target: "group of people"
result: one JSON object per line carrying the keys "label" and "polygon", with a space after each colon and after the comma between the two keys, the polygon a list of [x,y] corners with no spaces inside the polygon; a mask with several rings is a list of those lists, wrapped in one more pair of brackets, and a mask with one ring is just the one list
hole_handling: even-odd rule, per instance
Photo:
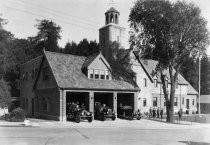
{"label": "group of people", "polygon": [[163,119],[163,110],[161,107],[161,110],[158,106],[157,110],[154,106],[154,108],[150,107],[149,112],[149,117],[152,118],[159,118]]}
{"label": "group of people", "polygon": [[[74,103],[74,102],[67,103],[67,108],[68,110],[79,110],[79,109],[82,109],[83,110],[85,109],[85,106],[84,103],[81,104],[81,106],[80,105],[79,102]],[[80,107],[79,106],[80,106]]]}

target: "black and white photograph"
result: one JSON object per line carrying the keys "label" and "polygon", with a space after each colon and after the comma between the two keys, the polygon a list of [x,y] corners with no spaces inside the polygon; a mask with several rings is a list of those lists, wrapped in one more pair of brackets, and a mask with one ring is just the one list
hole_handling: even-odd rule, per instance
{"label": "black and white photograph", "polygon": [[0,145],[210,145],[210,0],[33,0],[0,0]]}

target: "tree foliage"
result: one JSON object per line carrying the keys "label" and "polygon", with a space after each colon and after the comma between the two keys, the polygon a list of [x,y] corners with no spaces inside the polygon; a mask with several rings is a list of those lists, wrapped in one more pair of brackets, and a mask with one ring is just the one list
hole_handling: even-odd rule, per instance
{"label": "tree foliage", "polygon": [[36,44],[34,49],[35,49],[38,54],[42,54],[43,49],[50,51],[57,52],[59,52],[58,40],[61,39],[60,33],[61,31],[61,27],[57,25],[57,24],[52,21],[44,19],[45,20],[37,20],[38,22],[38,24],[34,25],[37,27],[38,31],[37,36],[29,38]]}
{"label": "tree foliage", "polygon": [[70,42],[68,42],[65,46],[65,48],[61,51],[64,53],[76,55],[83,56],[89,56],[91,55],[99,52],[99,44],[95,41],[88,41],[87,39],[83,39],[83,40],[78,43],[80,44],[75,43],[74,41]]}
{"label": "tree foliage", "polygon": [[0,108],[4,108],[9,107],[9,106],[11,103],[11,98],[10,89],[7,83],[2,79],[0,81]]}
{"label": "tree foliage", "polygon": [[9,59],[10,53],[11,43],[14,38],[14,36],[9,32],[4,29],[3,26],[4,25],[6,20],[5,20],[1,18],[0,19],[0,74],[4,74],[9,67],[10,61],[10,57]]}
{"label": "tree foliage", "polygon": [[[178,1],[174,3],[167,1],[152,1],[138,0],[135,4],[131,11],[129,16],[130,26],[133,31],[130,38],[131,48],[135,47],[139,52],[139,53],[158,61],[158,65],[156,69],[160,72],[163,85],[163,91],[166,99],[167,117],[167,122],[174,122],[173,114],[174,112],[174,105],[175,83],[176,83],[178,74],[182,65],[186,58],[189,58],[189,56],[197,56],[199,51],[204,53],[206,47],[209,43],[209,33],[206,26],[207,22],[201,15],[201,10],[192,3],[187,3],[184,1]],[[169,95],[165,84],[166,74],[164,74],[164,70],[168,70],[169,74],[170,83],[171,83],[170,93]]]}
{"label": "tree foliage", "polygon": [[210,61],[209,59],[206,55],[202,57],[201,62],[201,95],[209,95],[210,93]]}

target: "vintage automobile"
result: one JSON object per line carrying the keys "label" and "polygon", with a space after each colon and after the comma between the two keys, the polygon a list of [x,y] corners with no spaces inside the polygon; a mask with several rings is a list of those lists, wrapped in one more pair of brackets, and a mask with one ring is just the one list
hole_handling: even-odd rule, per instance
{"label": "vintage automobile", "polygon": [[67,103],[67,113],[66,111],[67,116],[67,120],[72,120],[78,123],[82,120],[88,120],[88,122],[92,122],[93,118],[93,114],[92,113],[87,111],[83,108],[78,108],[80,107],[76,104],[69,103],[68,105]]}
{"label": "vintage automobile", "polygon": [[132,106],[126,105],[124,106],[120,106],[118,109],[118,118],[120,118],[132,120],[135,118],[138,120],[142,119],[141,118],[141,114],[139,110],[135,112],[133,110]]}
{"label": "vintage automobile", "polygon": [[94,115],[95,119],[102,120],[100,121],[104,121],[107,119],[105,118],[110,118],[114,121],[116,118],[115,112],[111,111],[113,110],[111,109],[107,106],[106,107],[104,103],[102,106],[100,102],[96,102],[95,105],[95,110]]}

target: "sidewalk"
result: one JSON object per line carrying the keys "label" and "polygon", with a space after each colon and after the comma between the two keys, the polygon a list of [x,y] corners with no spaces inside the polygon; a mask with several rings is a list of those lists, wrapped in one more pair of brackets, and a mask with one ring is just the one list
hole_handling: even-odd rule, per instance
{"label": "sidewalk", "polygon": [[128,128],[147,129],[210,129],[210,124],[204,124],[192,122],[193,123],[189,122],[181,121],[180,124],[174,124],[166,123],[165,121],[157,120],[146,120],[148,119],[135,120],[129,121],[131,120],[116,119],[115,121],[107,120],[103,122],[103,121],[94,120],[92,123],[86,122],[88,121],[83,121],[79,123],[72,122],[68,121],[67,122],[63,122],[48,120],[38,119],[30,118],[30,123],[26,126],[25,126],[24,122],[14,122],[0,121],[0,127],[35,127],[49,128],[53,127],[58,128],[84,128]]}

